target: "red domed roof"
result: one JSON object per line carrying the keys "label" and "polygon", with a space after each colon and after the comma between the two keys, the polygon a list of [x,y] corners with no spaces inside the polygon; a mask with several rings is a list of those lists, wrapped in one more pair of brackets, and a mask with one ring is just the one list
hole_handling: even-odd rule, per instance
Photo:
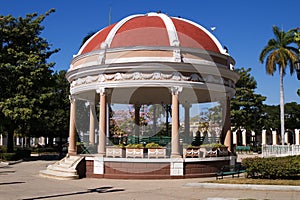
{"label": "red domed roof", "polygon": [[78,55],[106,48],[132,47],[137,46],[160,46],[164,47],[169,46],[177,46],[189,48],[196,48],[219,53],[223,53],[225,52],[218,40],[207,30],[198,24],[188,20],[180,18],[170,17],[161,13],[149,13],[145,15],[135,15],[129,16],[120,21],[101,30],[96,33],[83,45],[78,53]]}

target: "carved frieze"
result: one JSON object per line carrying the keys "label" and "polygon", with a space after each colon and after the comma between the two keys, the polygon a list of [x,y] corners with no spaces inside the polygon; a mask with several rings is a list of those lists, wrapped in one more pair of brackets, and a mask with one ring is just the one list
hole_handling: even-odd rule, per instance
{"label": "carved frieze", "polygon": [[179,72],[175,72],[168,74],[163,73],[158,71],[151,73],[136,72],[128,73],[118,73],[120,72],[113,74],[101,74],[93,76],[88,76],[83,78],[79,78],[71,83],[71,87],[79,86],[80,85],[96,83],[108,82],[121,81],[150,80],[160,80],[165,81],[163,80],[182,81],[187,81],[196,82],[209,83],[220,84],[234,88],[234,83],[233,81],[228,79],[224,79],[223,77],[211,75],[206,75],[202,76],[198,74],[192,74],[189,76],[185,76]]}

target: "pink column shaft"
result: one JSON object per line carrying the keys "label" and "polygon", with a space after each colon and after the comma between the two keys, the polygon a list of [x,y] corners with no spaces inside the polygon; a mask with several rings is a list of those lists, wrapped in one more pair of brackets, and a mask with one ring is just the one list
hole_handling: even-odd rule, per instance
{"label": "pink column shaft", "polygon": [[68,154],[71,155],[75,155],[77,154],[76,147],[76,128],[75,124],[76,114],[76,109],[75,98],[74,100],[71,96],[70,103],[71,103],[70,110],[70,120],[69,135],[69,139]]}
{"label": "pink column shaft", "polygon": [[99,139],[98,154],[105,156],[106,140],[106,105],[106,97],[104,92],[103,92],[101,93],[100,94],[100,105],[99,122]]}

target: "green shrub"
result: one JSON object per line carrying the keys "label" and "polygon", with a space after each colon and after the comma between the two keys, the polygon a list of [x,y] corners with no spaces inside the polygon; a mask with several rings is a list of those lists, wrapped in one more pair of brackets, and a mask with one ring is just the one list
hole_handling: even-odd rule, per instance
{"label": "green shrub", "polygon": [[216,148],[223,147],[228,147],[226,145],[219,143],[206,143],[208,144],[203,144],[199,146],[202,147],[212,147]]}
{"label": "green shrub", "polygon": [[46,153],[53,152],[57,152],[57,149],[53,147],[36,147],[38,148],[33,148],[32,151],[34,153],[45,153],[48,152]]}
{"label": "green shrub", "polygon": [[11,161],[18,160],[18,158],[17,153],[1,153],[0,156],[1,154],[0,158],[5,161]]}
{"label": "green shrub", "polygon": [[0,153],[4,153],[8,151],[7,150],[6,146],[0,146]]}
{"label": "green shrub", "polygon": [[153,142],[146,144],[146,146],[144,147],[149,148],[158,148],[162,147],[158,144],[154,142]]}
{"label": "green shrub", "polygon": [[28,157],[30,157],[31,153],[31,150],[28,148],[20,148],[16,150],[17,157],[20,159]]}
{"label": "green shrub", "polygon": [[144,148],[144,145],[142,144],[129,144],[125,147],[128,148]]}
{"label": "green shrub", "polygon": [[5,161],[14,161],[22,159],[28,157],[30,157],[31,153],[31,150],[28,148],[15,148],[13,153],[7,153],[6,151],[1,153],[0,151],[0,159],[4,160]]}
{"label": "green shrub", "polygon": [[243,159],[242,164],[242,165],[246,167],[246,171],[249,177],[255,177],[273,179],[277,179],[279,178],[284,179],[299,176],[300,174],[300,156],[288,156],[286,157],[282,157],[260,158],[259,157],[253,158],[247,158]]}

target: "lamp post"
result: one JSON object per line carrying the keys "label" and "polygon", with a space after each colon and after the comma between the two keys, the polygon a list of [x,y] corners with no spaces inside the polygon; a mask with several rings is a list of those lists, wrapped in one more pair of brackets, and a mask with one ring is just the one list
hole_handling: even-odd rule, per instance
{"label": "lamp post", "polygon": [[298,58],[298,60],[294,62],[294,66],[297,73],[297,77],[299,81],[300,79],[300,61]]}

